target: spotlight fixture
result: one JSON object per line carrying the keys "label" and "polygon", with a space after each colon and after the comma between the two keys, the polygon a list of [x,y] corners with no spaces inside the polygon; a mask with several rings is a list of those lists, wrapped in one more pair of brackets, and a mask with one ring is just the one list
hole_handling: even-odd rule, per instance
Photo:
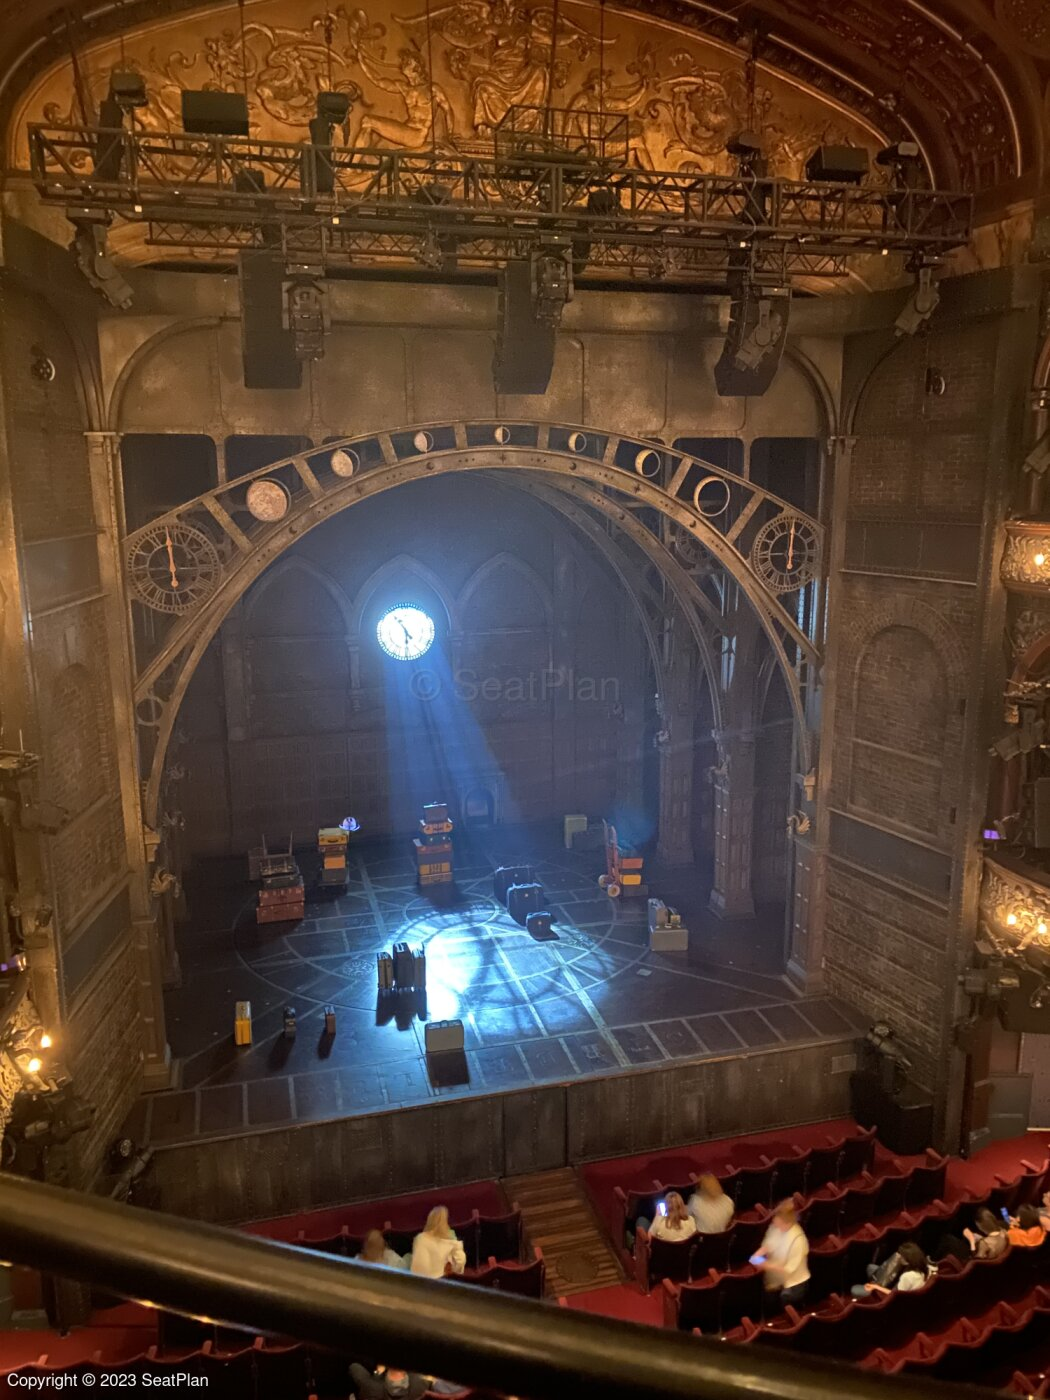
{"label": "spotlight fixture", "polygon": [[70,247],[80,271],[90,285],[118,309],[126,309],[133,301],[133,293],[109,255],[107,243],[107,222],[88,217],[77,217],[72,220],[76,234]]}
{"label": "spotlight fixture", "polygon": [[918,269],[916,288],[897,317],[896,324],[897,335],[912,335],[921,329],[939,305],[940,297],[939,291],[932,281],[932,266],[923,266]]}
{"label": "spotlight fixture", "polygon": [[125,153],[124,134],[125,116],[137,108],[146,106],[148,101],[144,79],[140,73],[116,70],[110,76],[107,96],[100,102],[98,123],[100,131],[93,153],[93,173],[96,180],[109,182],[118,181],[121,176]]}
{"label": "spotlight fixture", "polygon": [[763,177],[767,174],[768,166],[764,156],[761,138],[754,130],[744,129],[734,134],[726,143],[726,152],[736,160],[739,174],[743,176]]}
{"label": "spotlight fixture", "polygon": [[914,141],[904,140],[884,148],[877,153],[875,160],[878,165],[892,169],[894,184],[900,188],[914,187],[917,182],[916,177],[922,166],[922,158],[918,143]]}
{"label": "spotlight fixture", "polygon": [[309,144],[304,151],[301,182],[304,193],[310,195],[334,193],[335,171],[331,156],[335,128],[342,128],[345,143],[349,133],[349,120],[353,104],[351,94],[347,92],[321,91],[316,95],[316,114],[309,122]]}

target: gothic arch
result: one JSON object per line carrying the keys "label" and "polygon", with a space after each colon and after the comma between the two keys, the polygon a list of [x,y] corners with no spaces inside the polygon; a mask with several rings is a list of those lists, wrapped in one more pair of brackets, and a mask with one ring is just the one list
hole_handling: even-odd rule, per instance
{"label": "gothic arch", "polygon": [[348,639],[353,630],[351,603],[336,580],[312,561],[296,555],[286,555],[275,562],[246,594],[245,627],[250,632],[253,616],[270,589],[283,578],[293,575],[302,575],[321,588],[331,600],[343,622],[344,634]]}
{"label": "gothic arch", "polygon": [[419,560],[407,554],[400,554],[390,559],[366,579],[355,595],[351,612],[350,627],[351,637],[356,641],[360,636],[365,615],[375,596],[385,584],[396,581],[400,577],[415,577],[439,599],[445,612],[449,635],[455,637],[459,632],[459,614],[456,604],[440,576]]}
{"label": "gothic arch", "polygon": [[476,593],[495,574],[504,569],[518,573],[524,579],[543,607],[545,625],[549,626],[552,616],[552,599],[547,585],[535,570],[526,562],[508,551],[501,551],[482,563],[461,589],[457,600],[458,614],[461,619],[468,615],[468,609]]}

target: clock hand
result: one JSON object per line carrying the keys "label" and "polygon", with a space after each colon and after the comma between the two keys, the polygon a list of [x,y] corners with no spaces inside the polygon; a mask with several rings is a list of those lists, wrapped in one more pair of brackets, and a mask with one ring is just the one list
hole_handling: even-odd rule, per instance
{"label": "clock hand", "polygon": [[788,549],[787,562],[787,568],[789,572],[793,569],[793,561],[796,523],[792,522],[790,528]]}
{"label": "clock hand", "polygon": [[165,543],[170,573],[170,581],[172,589],[177,591],[179,587],[170,533],[166,528],[165,535]]}

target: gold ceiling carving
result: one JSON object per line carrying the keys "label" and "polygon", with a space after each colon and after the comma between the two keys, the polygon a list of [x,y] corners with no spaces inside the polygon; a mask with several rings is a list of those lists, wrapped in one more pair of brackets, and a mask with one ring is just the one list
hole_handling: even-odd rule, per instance
{"label": "gold ceiling carving", "polygon": [[[151,104],[137,115],[148,128],[179,129],[182,88],[240,89],[247,69],[253,136],[295,142],[304,139],[316,92],[331,85],[355,97],[347,136],[350,142],[412,148],[435,145],[467,153],[489,148],[493,129],[512,105],[552,105],[581,111],[601,108],[628,118],[631,161],[652,168],[728,172],[725,139],[741,126],[754,125],[763,133],[774,173],[796,177],[812,148],[824,142],[878,147],[881,134],[830,100],[759,67],[752,106],[749,102],[744,53],[664,21],[606,7],[604,17],[594,0],[561,0],[555,35],[553,4],[508,0],[431,0],[428,26],[425,0],[371,0],[367,7],[333,4],[327,12],[317,0],[256,0],[244,8],[244,57],[237,6],[141,27],[123,39],[90,44],[79,61],[94,104],[105,94],[110,70],[124,66],[143,73]],[[46,71],[25,95],[12,130],[14,164],[27,163],[26,122],[66,124],[79,118],[70,63]]]}

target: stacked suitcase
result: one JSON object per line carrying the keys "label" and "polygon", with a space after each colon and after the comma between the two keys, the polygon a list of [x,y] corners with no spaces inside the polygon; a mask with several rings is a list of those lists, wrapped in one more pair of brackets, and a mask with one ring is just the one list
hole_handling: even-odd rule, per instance
{"label": "stacked suitcase", "polygon": [[344,887],[347,881],[347,860],[349,833],[344,827],[325,827],[318,830],[318,851],[322,859],[321,877],[320,882],[322,887]]}
{"label": "stacked suitcase", "polygon": [[302,875],[296,869],[291,873],[264,877],[258,894],[257,923],[262,924],[303,920],[304,915],[305,891]]}
{"label": "stacked suitcase", "polygon": [[397,943],[392,952],[384,951],[377,954],[377,983],[379,994],[404,991],[426,992],[426,960],[423,948],[412,950],[407,942]]}
{"label": "stacked suitcase", "polygon": [[453,883],[452,855],[453,851],[451,834],[454,824],[449,820],[447,804],[426,804],[423,809],[423,815],[419,823],[420,833],[413,841],[417,864],[418,882],[421,887]]}

